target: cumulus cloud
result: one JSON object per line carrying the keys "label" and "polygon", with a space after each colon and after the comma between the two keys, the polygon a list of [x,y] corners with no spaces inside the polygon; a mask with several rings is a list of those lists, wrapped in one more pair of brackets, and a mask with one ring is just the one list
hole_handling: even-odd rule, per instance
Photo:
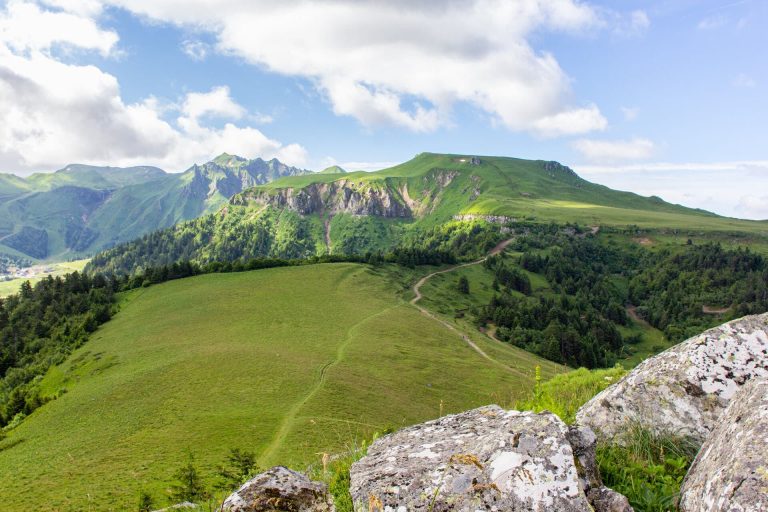
{"label": "cumulus cloud", "polygon": [[[256,128],[236,125],[231,121],[248,118],[246,109],[232,100],[228,87],[220,86],[206,92],[191,92],[170,105],[165,105],[153,98],[133,103],[123,102],[117,78],[93,66],[64,63],[54,57],[52,50],[61,46],[108,55],[114,51],[119,38],[114,32],[101,29],[90,16],[100,11],[87,2],[67,2],[61,0],[54,11],[45,10],[37,4],[11,1],[0,13],[0,120],[0,166],[7,171],[50,170],[71,162],[118,165],[153,164],[172,170],[181,170],[194,161],[204,161],[223,151],[235,152],[248,156],[276,157],[295,165],[304,165],[307,156],[304,148],[296,144],[285,145],[268,137]],[[228,121],[221,127],[213,127],[207,122],[211,117]]]}
{"label": "cumulus cloud", "polygon": [[101,29],[95,21],[89,17],[64,11],[51,11],[42,9],[37,4],[21,1],[11,0],[0,13],[0,43],[16,52],[31,52],[50,51],[53,45],[62,45],[81,49],[98,51],[101,55],[107,55],[112,51],[119,39],[115,32]]}
{"label": "cumulus cloud", "polygon": [[[428,132],[450,123],[452,106],[459,102],[470,103],[510,129],[529,131],[549,136],[585,133],[606,126],[597,106],[582,109],[570,103],[570,80],[551,54],[536,51],[527,41],[533,32],[544,30],[579,32],[602,25],[601,17],[593,8],[575,0],[453,0],[446,2],[367,1],[333,0],[322,3],[230,0],[211,1],[197,0],[112,0],[113,4],[158,21],[207,30],[217,38],[217,51],[238,56],[253,64],[281,74],[308,78],[330,103],[335,114],[353,117],[365,126],[396,125],[417,132]],[[564,129],[553,126],[559,119],[568,124]]]}
{"label": "cumulus cloud", "polygon": [[237,119],[243,116],[246,111],[242,106],[238,104],[231,98],[228,86],[219,86],[206,93],[191,93],[187,94],[181,109],[184,119],[196,122],[202,117],[209,116]]}

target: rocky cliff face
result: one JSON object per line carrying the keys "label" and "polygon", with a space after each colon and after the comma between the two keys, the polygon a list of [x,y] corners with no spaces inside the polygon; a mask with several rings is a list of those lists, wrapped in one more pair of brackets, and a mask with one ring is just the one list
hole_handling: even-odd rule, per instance
{"label": "rocky cliff face", "polygon": [[308,174],[309,171],[286,165],[275,159],[267,161],[258,158],[251,160],[233,155],[223,154],[215,159],[202,165],[195,165],[183,173],[191,175],[191,179],[183,190],[183,195],[203,199],[217,192],[228,198],[246,189],[269,182],[282,177]]}
{"label": "rocky cliff face", "polygon": [[409,182],[405,179],[389,178],[377,180],[363,180],[352,178],[344,178],[326,183],[313,183],[301,188],[255,189],[248,190],[232,198],[231,203],[235,205],[244,205],[249,204],[289,209],[302,215],[319,214],[334,215],[340,213],[363,216],[376,216],[388,218],[404,218],[419,217],[429,213],[439,204],[446,189],[459,174],[459,171],[435,168],[425,175],[417,186],[419,193],[409,189]]}
{"label": "rocky cliff face", "polygon": [[326,213],[330,215],[341,213],[356,215],[367,215],[391,218],[408,218],[414,214],[411,209],[395,187],[380,183],[358,182],[353,180],[343,179],[328,183],[315,183],[302,188],[288,188],[272,190],[254,189],[233,198],[231,202],[235,204],[246,204],[267,205],[279,208],[287,208],[302,215],[319,214]]}

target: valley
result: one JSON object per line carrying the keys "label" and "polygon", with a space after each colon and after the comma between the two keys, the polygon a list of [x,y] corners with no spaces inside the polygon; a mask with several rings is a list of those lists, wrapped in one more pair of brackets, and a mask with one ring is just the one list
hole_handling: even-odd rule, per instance
{"label": "valley", "polygon": [[43,394],[59,396],[26,418],[0,445],[0,491],[11,511],[34,504],[40,510],[122,509],[133,506],[140,489],[161,500],[174,471],[191,450],[207,479],[230,447],[256,451],[262,467],[279,462],[299,467],[319,461],[321,452],[335,453],[354,439],[489,402],[512,402],[528,393],[537,364],[548,377],[563,368],[507,344],[498,344],[474,332],[471,339],[494,360],[487,359],[468,346],[459,334],[410,306],[391,279],[391,267],[372,268],[355,264],[339,263],[199,276],[133,290],[120,296],[120,312],[62,364],[49,372],[40,384]]}

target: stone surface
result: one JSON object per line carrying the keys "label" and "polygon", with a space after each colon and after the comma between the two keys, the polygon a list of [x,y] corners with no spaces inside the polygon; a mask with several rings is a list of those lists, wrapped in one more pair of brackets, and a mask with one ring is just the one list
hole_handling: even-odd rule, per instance
{"label": "stone surface", "polygon": [[597,438],[594,432],[588,427],[575,425],[568,428],[567,437],[572,449],[581,487],[586,493],[587,499],[596,512],[632,512],[633,510],[625,496],[603,485],[599,472],[599,468],[596,459],[596,452]]}
{"label": "stone surface", "polygon": [[768,379],[763,378],[754,380],[737,393],[704,444],[683,482],[680,505],[681,512],[713,512],[717,511],[746,512],[768,511]]}
{"label": "stone surface", "polygon": [[587,495],[588,500],[596,512],[633,512],[633,509],[629,503],[628,499],[623,495],[605,486],[602,486],[588,490]]}
{"label": "stone surface", "polygon": [[497,406],[488,406],[407,428],[377,440],[368,450],[368,455],[353,465],[351,471],[351,493],[357,509],[373,511],[464,511],[487,510],[510,511],[550,511],[571,512],[591,510],[580,484],[572,448],[567,438],[568,428],[555,414],[505,411]]}
{"label": "stone surface", "polygon": [[608,438],[619,436],[626,428],[628,422],[634,421],[656,431],[692,437],[703,442],[738,389],[752,378],[768,376],[768,313],[741,318],[709,330],[643,362],[618,382],[597,395],[581,408],[577,414],[577,423],[589,426],[599,434]]}
{"label": "stone surface", "polygon": [[247,482],[227,498],[219,512],[248,512],[271,511],[302,512],[331,512],[335,510],[332,499],[325,484],[311,481],[307,476],[278,465],[256,476]]}

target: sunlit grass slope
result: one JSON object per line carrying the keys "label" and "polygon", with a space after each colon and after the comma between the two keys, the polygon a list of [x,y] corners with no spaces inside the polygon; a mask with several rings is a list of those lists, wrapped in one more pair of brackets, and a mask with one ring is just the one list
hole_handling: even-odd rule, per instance
{"label": "sunlit grass slope", "polygon": [[410,197],[415,198],[429,196],[436,188],[430,172],[453,171],[457,173],[449,186],[439,195],[439,199],[423,222],[428,223],[442,222],[456,214],[501,215],[538,221],[573,222],[589,225],[635,225],[646,228],[740,232],[768,234],[768,222],[749,221],[722,217],[709,212],[668,203],[657,197],[644,197],[633,193],[618,191],[582,179],[569,169],[554,162],[489,156],[479,156],[480,163],[474,166],[470,155],[460,155],[423,153],[402,164],[371,173],[359,172],[343,174],[316,174],[278,179],[261,187],[267,190],[283,188],[300,188],[316,183],[327,183],[342,179],[354,182],[376,184],[397,188],[407,182]]}
{"label": "sunlit grass slope", "polygon": [[329,264],[228,274],[210,274],[136,290],[124,298],[121,311],[65,362],[46,377],[43,386],[51,395],[66,387],[67,392],[30,415],[0,446],[0,492],[3,510],[133,510],[142,488],[162,504],[173,473],[191,450],[209,484],[213,470],[233,447],[255,451],[263,465],[280,463],[300,467],[319,460],[321,452],[334,452],[353,439],[380,430],[425,420],[446,413],[523,396],[531,390],[533,367],[542,363],[545,375],[552,375],[558,368],[527,353],[505,346],[489,347],[487,352],[519,368],[513,372],[482,358],[453,333],[400,299],[385,269],[377,271],[356,264]]}

